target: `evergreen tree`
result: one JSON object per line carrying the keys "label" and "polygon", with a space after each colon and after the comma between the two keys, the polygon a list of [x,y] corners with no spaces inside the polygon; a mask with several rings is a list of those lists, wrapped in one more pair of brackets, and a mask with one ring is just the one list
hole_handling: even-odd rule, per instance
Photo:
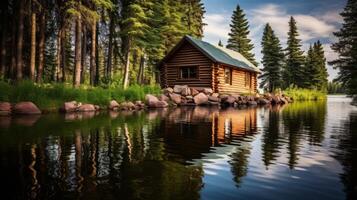
{"label": "evergreen tree", "polygon": [[223,45],[221,41],[222,40],[219,40],[218,45],[218,46],[223,47]]}
{"label": "evergreen tree", "polygon": [[250,52],[252,51],[254,47],[251,41],[248,37],[249,31],[249,25],[247,20],[245,17],[245,15],[239,5],[237,5],[236,10],[233,12],[231,24],[230,25],[231,29],[229,34],[229,38],[227,44],[227,48],[236,51],[240,53],[252,63],[257,66],[259,64],[255,61],[254,54]]}
{"label": "evergreen tree", "polygon": [[332,45],[332,49],[339,54],[339,58],[329,63],[339,69],[338,78],[337,76],[336,81],[342,82],[343,87],[346,87],[348,94],[357,94],[357,32],[357,0],[348,0],[347,4],[344,10],[341,14],[344,20],[342,27],[339,31],[333,34],[338,38],[338,41]]}
{"label": "evergreen tree", "polygon": [[286,53],[286,64],[283,76],[284,83],[286,87],[290,86],[291,84],[295,85],[299,87],[304,87],[305,85],[305,75],[304,70],[305,72],[304,65],[305,59],[303,55],[303,51],[301,49],[301,40],[297,38],[299,36],[297,28],[295,19],[291,16],[289,23],[289,28],[287,44]]}
{"label": "evergreen tree", "polygon": [[261,45],[262,45],[262,52],[263,56],[262,60],[263,68],[262,70],[263,72],[261,76],[262,80],[259,87],[267,88],[269,92],[271,92],[278,88],[282,88],[282,74],[281,74],[284,63],[284,54],[278,38],[275,34],[270,25],[266,24],[263,34]]}
{"label": "evergreen tree", "polygon": [[317,74],[315,75],[316,83],[315,87],[321,90],[326,90],[328,82],[328,74],[326,66],[326,59],[324,53],[324,51],[322,45],[319,40],[315,43],[314,42],[313,49],[314,53],[316,56],[316,62]]}
{"label": "evergreen tree", "polygon": [[205,12],[204,6],[201,0],[182,0],[182,4],[184,9],[185,14],[183,18],[183,24],[184,22],[186,29],[187,27],[188,34],[197,38],[202,38],[203,36],[203,26],[205,25],[203,22],[203,16]]}
{"label": "evergreen tree", "polygon": [[326,67],[326,59],[324,55],[324,51],[320,41],[313,43],[313,46],[310,45],[309,49],[306,56],[305,67],[305,84],[304,82],[305,87],[309,88],[313,88],[321,90],[326,90],[328,81],[327,79],[328,75]]}

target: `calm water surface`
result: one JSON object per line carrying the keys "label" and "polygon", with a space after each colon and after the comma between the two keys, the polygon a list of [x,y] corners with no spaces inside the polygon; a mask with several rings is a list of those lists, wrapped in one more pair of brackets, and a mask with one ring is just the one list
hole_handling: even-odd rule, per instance
{"label": "calm water surface", "polygon": [[0,117],[0,167],[1,199],[186,199],[337,199],[357,199],[357,108],[350,105],[350,99],[342,96],[330,96],[327,101],[296,103],[280,107],[238,108],[219,109],[202,107],[165,110],[154,110],[145,112],[97,113],[74,114],[64,115],[54,114],[37,117]]}

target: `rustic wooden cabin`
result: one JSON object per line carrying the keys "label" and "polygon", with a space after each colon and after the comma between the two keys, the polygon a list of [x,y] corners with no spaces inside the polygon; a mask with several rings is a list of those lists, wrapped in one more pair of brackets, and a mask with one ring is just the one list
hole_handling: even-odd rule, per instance
{"label": "rustic wooden cabin", "polygon": [[214,92],[225,94],[257,93],[257,75],[261,71],[238,52],[218,46],[213,45],[209,43],[186,35],[168,54],[159,64],[160,74],[160,81],[161,87],[172,87],[175,85],[188,85],[189,87],[202,88],[212,88]]}

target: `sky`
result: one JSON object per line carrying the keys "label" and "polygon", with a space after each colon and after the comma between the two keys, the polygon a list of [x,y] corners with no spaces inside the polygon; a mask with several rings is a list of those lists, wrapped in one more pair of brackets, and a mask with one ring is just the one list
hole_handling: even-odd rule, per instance
{"label": "sky", "polygon": [[[206,12],[204,16],[204,21],[207,25],[204,28],[204,36],[203,40],[207,41],[213,44],[217,44],[220,39],[225,46],[228,38],[228,34],[230,30],[231,16],[237,5],[240,5],[247,17],[250,27],[250,33],[249,37],[254,45],[254,54],[259,63],[262,57],[260,44],[265,23],[269,23],[280,39],[282,45],[285,49],[288,29],[288,22],[291,15],[296,19],[303,50],[306,51],[313,42],[320,40],[324,48],[327,61],[331,61],[337,58],[337,54],[329,47],[337,40],[333,35],[341,26],[343,20],[339,13],[342,12],[347,0],[257,0],[203,0]],[[333,67],[328,65],[329,81],[333,80],[336,76],[338,72]]]}

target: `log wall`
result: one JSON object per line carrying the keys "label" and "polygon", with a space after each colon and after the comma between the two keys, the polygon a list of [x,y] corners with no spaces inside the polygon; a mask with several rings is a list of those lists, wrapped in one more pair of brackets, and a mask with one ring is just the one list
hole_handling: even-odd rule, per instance
{"label": "log wall", "polygon": [[257,83],[257,73],[251,72],[251,85],[246,86],[245,81],[245,71],[237,69],[238,68],[231,68],[232,70],[232,84],[226,84],[224,78],[224,68],[229,66],[221,65],[219,65],[215,73],[216,81],[215,85],[216,91],[222,94],[233,94],[252,93],[256,93]]}
{"label": "log wall", "polygon": [[[161,87],[172,87],[175,85],[187,85],[190,87],[203,87],[212,88],[212,66],[213,64],[211,60],[193,46],[187,42],[184,42],[180,48],[164,64],[160,70],[161,74]],[[198,66],[198,79],[180,79],[179,74],[180,74],[179,69],[180,67],[184,67],[187,66]]]}

